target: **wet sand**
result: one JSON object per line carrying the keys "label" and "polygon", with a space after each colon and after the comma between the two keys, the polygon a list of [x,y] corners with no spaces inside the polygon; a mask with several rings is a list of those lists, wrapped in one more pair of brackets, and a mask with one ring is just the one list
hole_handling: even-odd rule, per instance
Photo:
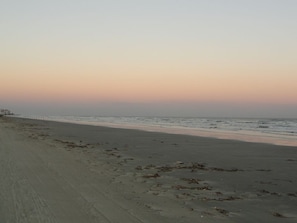
{"label": "wet sand", "polygon": [[122,222],[265,222],[297,222],[297,147],[292,147],[191,136],[149,132],[116,128],[101,127],[16,118],[0,117],[0,222]]}

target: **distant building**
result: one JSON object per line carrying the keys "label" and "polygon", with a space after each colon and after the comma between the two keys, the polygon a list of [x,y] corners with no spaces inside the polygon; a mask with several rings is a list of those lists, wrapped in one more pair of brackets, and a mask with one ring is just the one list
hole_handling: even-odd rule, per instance
{"label": "distant building", "polygon": [[0,111],[0,115],[13,115],[13,114],[10,110],[6,109],[1,109]]}

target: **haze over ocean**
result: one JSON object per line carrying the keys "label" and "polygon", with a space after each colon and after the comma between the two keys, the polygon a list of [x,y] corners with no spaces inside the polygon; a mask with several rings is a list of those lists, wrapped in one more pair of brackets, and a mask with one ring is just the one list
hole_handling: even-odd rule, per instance
{"label": "haze over ocean", "polygon": [[297,118],[297,42],[297,2],[293,0],[281,1],[269,0],[230,1],[180,1],[176,0],[126,1],[41,1],[33,0],[2,1],[0,12],[0,25],[2,33],[0,44],[0,108],[8,108],[17,114],[57,115],[154,116],[237,117]]}

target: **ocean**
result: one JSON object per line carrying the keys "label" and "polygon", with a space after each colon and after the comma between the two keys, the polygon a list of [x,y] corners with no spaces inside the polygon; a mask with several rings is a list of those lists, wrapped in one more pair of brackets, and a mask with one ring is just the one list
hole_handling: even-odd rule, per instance
{"label": "ocean", "polygon": [[43,120],[92,125],[99,126],[103,126],[120,128],[137,129],[147,131],[152,131],[169,133],[191,135],[224,139],[229,139],[252,142],[258,142],[274,144],[278,145],[297,146],[297,119],[267,119],[245,118],[212,118],[178,117],[112,117],[90,116],[34,116],[18,116],[20,117]]}

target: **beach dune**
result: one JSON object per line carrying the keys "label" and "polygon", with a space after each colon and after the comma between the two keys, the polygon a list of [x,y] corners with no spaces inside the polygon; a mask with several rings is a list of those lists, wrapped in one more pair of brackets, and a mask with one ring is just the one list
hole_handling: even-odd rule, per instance
{"label": "beach dune", "polygon": [[242,222],[297,222],[297,177],[297,148],[293,147],[189,136],[92,126],[8,117],[0,117],[0,222],[103,222],[130,222]]}

